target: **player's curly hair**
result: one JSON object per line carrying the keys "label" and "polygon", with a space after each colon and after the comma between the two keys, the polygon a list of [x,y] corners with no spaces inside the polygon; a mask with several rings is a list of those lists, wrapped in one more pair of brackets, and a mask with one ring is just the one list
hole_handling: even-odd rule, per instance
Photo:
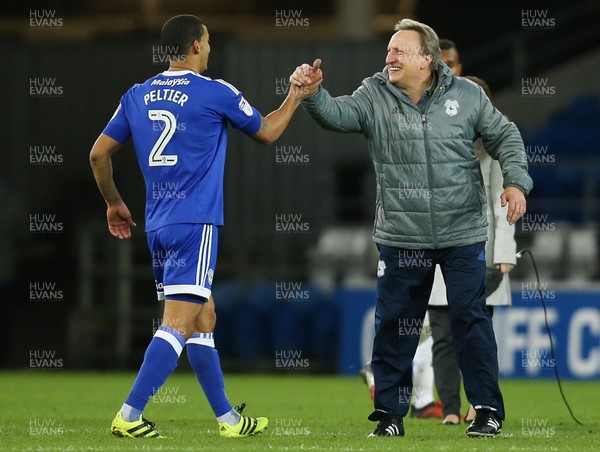
{"label": "player's curly hair", "polygon": [[200,40],[204,33],[204,24],[202,20],[194,15],[184,14],[175,16],[170,19],[163,25],[160,36],[161,46],[166,50],[167,56],[171,58],[179,57],[185,57],[188,53],[192,44],[196,40]]}

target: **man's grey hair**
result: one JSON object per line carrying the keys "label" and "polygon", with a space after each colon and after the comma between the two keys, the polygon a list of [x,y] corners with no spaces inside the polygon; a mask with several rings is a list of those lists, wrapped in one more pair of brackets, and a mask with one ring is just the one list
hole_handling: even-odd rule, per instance
{"label": "man's grey hair", "polygon": [[437,70],[438,65],[440,61],[440,51],[439,38],[433,29],[427,25],[411,19],[403,19],[394,26],[394,31],[409,30],[419,32],[421,43],[421,54],[425,56],[429,55],[432,56],[432,61],[430,67],[433,71]]}

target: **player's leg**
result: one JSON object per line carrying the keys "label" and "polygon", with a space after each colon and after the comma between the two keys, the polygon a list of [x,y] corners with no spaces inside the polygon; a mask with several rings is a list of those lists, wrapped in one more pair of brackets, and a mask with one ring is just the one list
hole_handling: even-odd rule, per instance
{"label": "player's leg", "polygon": [[[212,294],[212,286],[217,257],[218,228],[212,225],[196,225],[196,241],[195,245],[187,247],[195,251],[186,253],[186,267],[195,269],[192,275],[192,281],[184,281],[179,284],[188,285],[193,284],[195,293],[203,297],[204,303],[192,329],[193,334],[187,339],[187,351],[188,359],[206,396],[219,424],[221,436],[230,437],[237,437],[253,435],[262,431],[267,427],[268,421],[265,417],[251,418],[241,415],[230,403],[225,393],[223,376],[218,352],[215,347],[214,332],[216,321],[215,303]],[[167,294],[170,289],[166,287]]]}
{"label": "player's leg", "polygon": [[[111,431],[115,436],[126,437],[156,437],[161,435],[154,428],[154,424],[144,419],[142,415],[146,405],[150,399],[160,388],[175,368],[186,341],[191,335],[195,327],[196,320],[202,309],[202,304],[194,301],[199,301],[190,296],[167,293],[165,303],[162,322],[147,348],[144,356],[144,360],[128,396],[113,422],[111,426]],[[177,261],[180,250],[162,246],[162,243],[169,243],[173,241],[165,239],[173,232],[163,227],[160,231],[148,233],[148,243],[152,253],[158,298],[165,298],[165,288],[170,286],[163,281],[168,281],[171,276],[165,275],[165,268],[169,269],[182,263]]]}
{"label": "player's leg", "polygon": [[121,415],[125,421],[131,422],[139,419],[143,412],[146,405],[152,396],[157,392],[177,366],[177,362],[187,339],[191,334],[194,328],[195,318],[199,315],[202,305],[183,301],[166,299],[165,304],[162,324],[158,329],[147,348],[144,356],[144,360],[128,397],[121,410]]}
{"label": "player's leg", "polygon": [[411,412],[413,415],[415,410],[421,410],[434,402],[433,387],[429,380],[433,380],[433,372],[431,368],[431,338],[428,338],[419,343],[413,361],[413,395],[411,403],[412,407]]}
{"label": "player's leg", "polygon": [[[411,417],[424,418],[442,418],[443,416],[440,405],[435,403],[434,394],[434,377],[432,365],[432,345],[433,341],[430,335],[422,338],[417,348],[413,362],[413,395],[411,403]],[[428,332],[429,330],[428,326],[424,326]],[[427,316],[425,325],[428,325]]]}
{"label": "player's leg", "polygon": [[449,309],[447,306],[429,306],[428,310],[429,314],[433,343],[432,352],[433,356],[432,360],[435,383],[440,398],[442,403],[442,408],[445,419],[444,423],[450,425],[456,425],[460,423],[461,404],[460,397],[460,372],[454,347],[452,332],[450,324]]}
{"label": "player's leg", "polygon": [[235,411],[225,395],[223,377],[218,353],[215,347],[214,338],[214,330],[216,323],[215,303],[212,294],[212,286],[214,271],[216,267],[218,240],[218,228],[212,225],[198,225],[203,229],[198,236],[197,246],[198,251],[189,255],[186,264],[191,267],[199,269],[198,274],[203,276],[197,277],[198,289],[206,298],[200,313],[192,327],[192,333],[187,341],[187,351],[188,359],[215,415],[220,422],[226,420],[235,425],[240,419],[239,414]]}
{"label": "player's leg", "polygon": [[198,318],[192,336],[188,339],[186,348],[189,361],[216,417],[219,422],[227,422],[235,426],[239,421],[240,417],[229,402],[225,393],[224,382],[218,351],[215,347],[214,336],[214,330],[216,323],[216,317],[214,300],[211,294],[208,302],[204,306],[201,314]]}
{"label": "player's leg", "polygon": [[502,395],[498,383],[498,370],[497,347],[490,317],[485,306],[485,290],[484,285],[485,265],[484,242],[471,245],[449,249],[444,252],[439,261],[446,284],[453,338],[459,365],[462,372],[467,397],[476,410],[475,420],[466,431],[469,436],[493,436],[499,433],[505,415]]}
{"label": "player's leg", "polygon": [[375,379],[375,412],[368,416],[370,420],[380,422],[371,436],[400,436],[404,434],[403,417],[408,413],[412,391],[412,363],[419,340],[422,326],[433,281],[435,263],[433,259],[434,253],[427,250],[404,250],[380,245],[380,260],[376,291],[376,312],[375,319],[376,331],[373,349],[372,366]]}
{"label": "player's leg", "polygon": [[268,426],[268,419],[263,417],[253,418],[241,414],[244,406],[233,408],[226,395],[223,375],[218,352],[216,348],[213,335],[216,324],[216,316],[214,300],[212,294],[197,320],[194,333],[187,343],[187,349],[188,359],[206,396],[219,424],[220,435],[224,437],[237,437],[250,436],[261,432]]}
{"label": "player's leg", "polygon": [[359,373],[359,374],[367,386],[372,400],[374,400],[375,387],[375,383],[374,378],[371,362],[369,361],[363,365]]}

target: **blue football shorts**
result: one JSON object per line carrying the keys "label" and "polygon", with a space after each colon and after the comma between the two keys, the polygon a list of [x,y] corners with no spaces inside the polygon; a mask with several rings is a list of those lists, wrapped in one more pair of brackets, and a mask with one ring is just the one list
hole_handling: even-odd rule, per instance
{"label": "blue football shorts", "polygon": [[147,233],[147,239],[152,258],[152,263],[155,279],[158,300],[171,299],[201,303],[205,302],[210,298],[217,254],[218,227],[211,224],[175,224],[166,226]]}

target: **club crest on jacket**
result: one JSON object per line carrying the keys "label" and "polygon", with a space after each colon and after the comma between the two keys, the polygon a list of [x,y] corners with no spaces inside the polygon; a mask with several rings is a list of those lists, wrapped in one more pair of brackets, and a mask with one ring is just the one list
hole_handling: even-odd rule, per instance
{"label": "club crest on jacket", "polygon": [[447,99],[444,104],[446,113],[450,116],[455,116],[458,112],[459,105],[458,101],[450,99]]}

